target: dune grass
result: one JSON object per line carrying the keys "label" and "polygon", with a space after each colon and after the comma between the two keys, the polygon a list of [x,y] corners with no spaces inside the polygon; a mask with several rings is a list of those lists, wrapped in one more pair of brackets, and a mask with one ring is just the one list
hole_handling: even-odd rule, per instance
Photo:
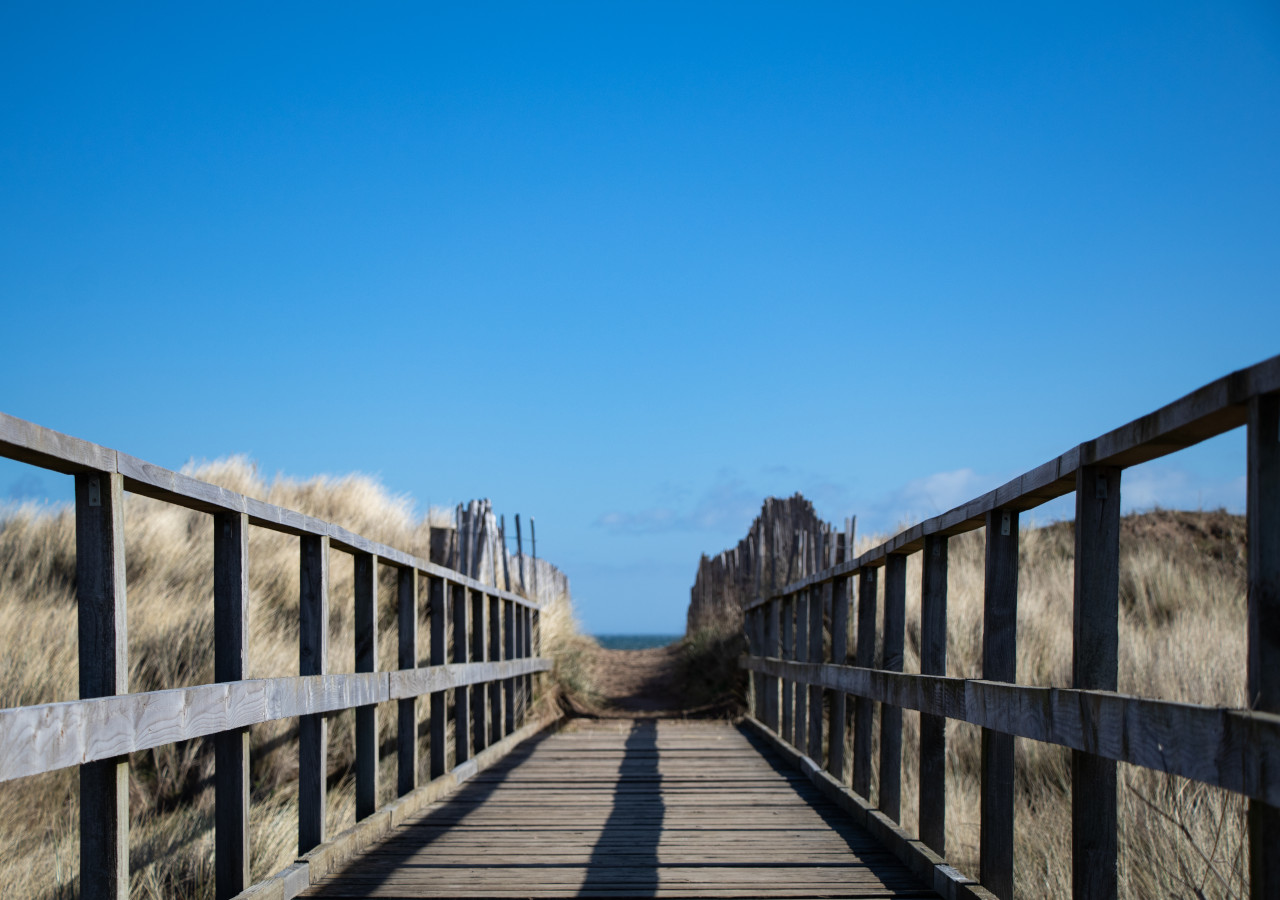
{"label": "dune grass", "polygon": [[[124,516],[128,617],[129,689],[136,692],[208,683],[213,680],[213,599],[212,516],[127,494]],[[4,510],[0,526],[0,708],[77,698],[74,512],[27,506]],[[130,818],[131,896],[148,900],[213,897],[213,742],[199,739],[130,755]],[[452,525],[448,509],[415,516],[411,502],[364,476],[265,479],[248,459],[237,457],[187,467],[194,477],[335,523],[370,538],[428,559],[431,527]],[[70,898],[78,894],[78,771],[67,769],[0,785],[0,881],[7,897]],[[295,538],[255,528],[250,531],[249,678],[296,675],[298,665],[298,544]],[[251,728],[251,875],[258,881],[290,863],[297,853],[297,719],[260,724]],[[354,711],[330,718],[328,827],[331,834],[354,823]],[[333,550],[330,557],[330,673],[354,670],[353,565],[351,556]],[[379,568],[379,669],[396,669],[397,633],[395,571]],[[543,652],[563,654],[581,642],[567,595],[557,597],[542,614]],[[379,705],[380,803],[393,800],[395,703]],[[428,609],[420,603],[420,664],[427,664]],[[569,659],[550,681],[553,697],[560,681],[572,682],[575,667]],[[423,784],[430,755],[420,748]]]}

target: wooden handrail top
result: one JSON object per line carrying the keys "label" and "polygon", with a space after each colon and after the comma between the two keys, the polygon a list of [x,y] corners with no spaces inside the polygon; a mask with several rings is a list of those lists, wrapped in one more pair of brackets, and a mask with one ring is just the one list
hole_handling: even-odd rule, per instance
{"label": "wooden handrail top", "polygon": [[1077,446],[1051,460],[970,501],[906,529],[854,559],[820,570],[767,596],[758,597],[743,605],[744,612],[767,602],[853,574],[865,568],[883,566],[888,555],[913,553],[923,548],[925,536],[937,535],[950,536],[983,528],[986,514],[994,509],[1027,510],[1074,491],[1076,472],[1081,466],[1099,464],[1124,468],[1158,458],[1245,425],[1249,400],[1280,390],[1280,354],[1257,364],[1222,377],[1149,414]]}
{"label": "wooden handrail top", "polygon": [[280,533],[329,537],[331,547],[349,553],[375,554],[382,563],[399,568],[414,569],[485,594],[540,610],[538,602],[478,581],[459,572],[364,537],[332,523],[238,493],[144,461],[124,453],[49,429],[31,422],[0,412],[0,456],[65,474],[92,472],[120,473],[127,491],[209,514],[227,512],[246,514],[251,524]]}

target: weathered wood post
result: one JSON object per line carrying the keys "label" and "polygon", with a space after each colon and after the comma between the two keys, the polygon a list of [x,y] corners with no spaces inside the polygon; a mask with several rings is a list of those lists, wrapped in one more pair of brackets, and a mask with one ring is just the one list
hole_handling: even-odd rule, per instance
{"label": "weathered wood post", "polygon": [[[325,675],[328,653],[328,626],[329,536],[308,535],[300,537],[300,596],[299,607],[300,629],[299,650],[300,676]],[[323,714],[310,714],[299,717],[299,770],[298,819],[299,853],[305,853],[326,839],[327,720]]]}
{"label": "weathered wood post", "polygon": [[[1079,689],[1116,690],[1118,673],[1118,615],[1120,499],[1120,468],[1085,464],[1077,470],[1076,487],[1072,686]],[[1117,896],[1117,797],[1116,762],[1086,752],[1072,751],[1072,888],[1075,900],[1108,900]],[[1096,740],[1096,734],[1085,732],[1085,741]]]}
{"label": "weathered wood post", "polygon": [[[874,717],[874,701],[858,695],[854,702],[853,767],[852,789],[866,800],[870,801],[871,773],[872,732]],[[860,667],[871,668],[875,667],[875,629],[877,598],[877,570],[870,565],[860,570],[857,615],[857,646],[855,664]]]}
{"label": "weathered wood post", "polygon": [[[986,553],[983,640],[983,679],[1013,683],[1016,679],[1016,629],[1018,562],[1018,511],[1005,508],[986,513]],[[1009,900],[1013,894],[1014,806],[1014,736],[983,728],[982,735],[982,769],[980,843],[980,881],[1002,900]]]}
{"label": "weathered wood post", "polygon": [[[1247,433],[1248,645],[1247,683],[1249,706],[1256,711],[1280,714],[1280,394],[1273,393],[1253,398],[1249,403]],[[1250,896],[1255,899],[1280,897],[1280,810],[1258,799],[1250,799],[1248,817],[1250,852]]]}
{"label": "weathered wood post", "polygon": [[[215,895],[218,900],[228,900],[249,886],[249,731],[247,727],[218,733],[215,738]],[[248,518],[244,513],[219,513],[214,516],[214,524],[215,682],[242,681],[247,675],[248,633]]]}
{"label": "weathered wood post", "polygon": [[[516,625],[516,603],[509,600],[502,600],[502,626],[504,643],[503,657],[508,660],[518,659]],[[509,735],[517,731],[516,686],[517,679],[513,677],[503,680],[504,733]]]}
{"label": "weathered wood post", "polygon": [[[808,645],[809,607],[811,592],[806,589],[795,594],[795,639],[793,657],[797,662],[807,662]],[[793,746],[803,754],[808,730],[808,685],[798,681],[794,685],[794,732],[788,736]]]}
{"label": "weathered wood post", "polygon": [[[488,606],[485,593],[477,590],[471,590],[471,649],[470,662],[485,662],[488,645]],[[488,686],[482,682],[470,686],[472,721],[472,745],[477,753],[489,745],[488,734]]]}
{"label": "weathered wood post", "polygon": [[[813,591],[809,614],[809,637],[808,660],[814,663],[823,662],[824,640],[824,610],[831,605],[832,591],[832,583],[827,581]],[[811,685],[809,689],[809,711],[810,721],[808,741],[808,754],[818,766],[822,766],[824,712],[823,689],[820,685]]]}
{"label": "weathered wood post", "polygon": [[[401,670],[417,668],[418,654],[419,621],[418,610],[419,591],[418,572],[415,568],[400,568],[397,576],[398,630],[397,664]],[[397,794],[402,797],[417,788],[418,759],[418,733],[417,698],[405,698],[397,700]],[[443,622],[443,615],[438,616],[434,600],[438,579],[432,577],[429,590],[433,598],[430,612],[433,638],[437,619]],[[433,730],[436,719],[433,694],[431,714]],[[432,750],[434,754],[435,744],[433,735]]]}
{"label": "weathered wood post", "polygon": [[[906,554],[889,554],[885,560],[885,574],[883,628],[882,670],[901,673],[903,666],[905,624]],[[884,702],[881,706],[879,784],[878,805],[881,811],[896,821],[900,819],[901,777],[902,708]]]}
{"label": "weathered wood post", "polygon": [[[828,742],[828,770],[835,779],[842,784],[847,784],[846,749],[847,695],[842,691],[837,691],[833,694]],[[847,661],[850,615],[850,580],[843,576],[834,580],[832,587],[833,592],[831,661],[838,665],[845,665]]]}
{"label": "weathered wood post", "polygon": [[[778,603],[780,608],[782,649],[780,656],[787,660],[795,660],[795,594],[786,594]],[[789,679],[780,679],[782,693],[781,698],[782,735],[787,742],[794,741],[794,713],[795,683]]]}
{"label": "weathered wood post", "polygon": [[[488,644],[488,659],[497,662],[503,658],[503,637],[502,633],[503,617],[501,607],[504,603],[495,594],[488,597],[488,621],[489,625]],[[488,684],[489,724],[490,743],[496,743],[503,737],[505,720],[503,706],[503,688],[504,680],[495,679]]]}
{"label": "weathered wood post", "polygon": [[[468,588],[461,584],[449,584],[452,591],[452,623],[453,663],[464,664],[470,661],[471,643],[469,636],[469,607]],[[471,733],[472,725],[471,692],[467,686],[454,689],[455,744],[454,764],[459,765],[471,757]]]}
{"label": "weathered wood post", "polygon": [[[76,555],[79,656],[79,693],[81,700],[128,693],[127,629],[122,477],[114,472],[94,472],[75,475]],[[80,765],[80,892],[84,900],[129,900],[128,843],[128,756],[120,756]]]}
{"label": "weathered wood post", "polygon": [[[355,553],[354,558],[354,648],[355,672],[360,673],[375,672],[377,664],[377,648],[378,556],[368,553]],[[377,807],[378,781],[378,732],[376,703],[355,708],[356,768],[356,820],[361,820],[374,813]]]}
{"label": "weathered wood post", "polygon": [[[925,536],[922,560],[921,642],[920,664],[922,675],[946,675],[947,620],[948,538],[942,535]],[[919,772],[919,816],[921,840],[941,856],[945,856],[946,740],[945,717],[921,713],[920,719]]]}

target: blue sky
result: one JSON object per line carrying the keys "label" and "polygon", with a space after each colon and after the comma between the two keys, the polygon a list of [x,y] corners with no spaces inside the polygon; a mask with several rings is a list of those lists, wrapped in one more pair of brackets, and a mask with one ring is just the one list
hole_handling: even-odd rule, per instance
{"label": "blue sky", "polygon": [[[941,511],[1217,377],[1280,351],[1280,12],[1266,2],[1140,4],[823,4],[285,5],[77,7],[9,3],[0,26],[0,410],[170,466],[240,452],[291,476],[366,471],[425,506],[488,496],[499,511],[537,516],[540,552],[569,571],[583,622],[593,632],[680,631],[698,556],[736,543],[766,495],[804,491],[832,521],[856,513],[865,532]],[[1129,474],[1124,493],[1130,506],[1243,507],[1243,441],[1232,435]],[[66,496],[62,478],[0,462],[0,496]]]}

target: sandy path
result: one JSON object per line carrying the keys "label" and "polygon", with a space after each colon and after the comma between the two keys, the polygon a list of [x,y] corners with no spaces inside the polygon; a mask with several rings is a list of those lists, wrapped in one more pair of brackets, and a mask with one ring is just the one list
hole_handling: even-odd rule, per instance
{"label": "sandy path", "polygon": [[605,716],[645,717],[650,716],[678,715],[683,705],[681,693],[678,688],[676,675],[679,656],[678,647],[671,646],[642,650],[601,650],[595,663],[598,688],[606,706],[601,714]]}

